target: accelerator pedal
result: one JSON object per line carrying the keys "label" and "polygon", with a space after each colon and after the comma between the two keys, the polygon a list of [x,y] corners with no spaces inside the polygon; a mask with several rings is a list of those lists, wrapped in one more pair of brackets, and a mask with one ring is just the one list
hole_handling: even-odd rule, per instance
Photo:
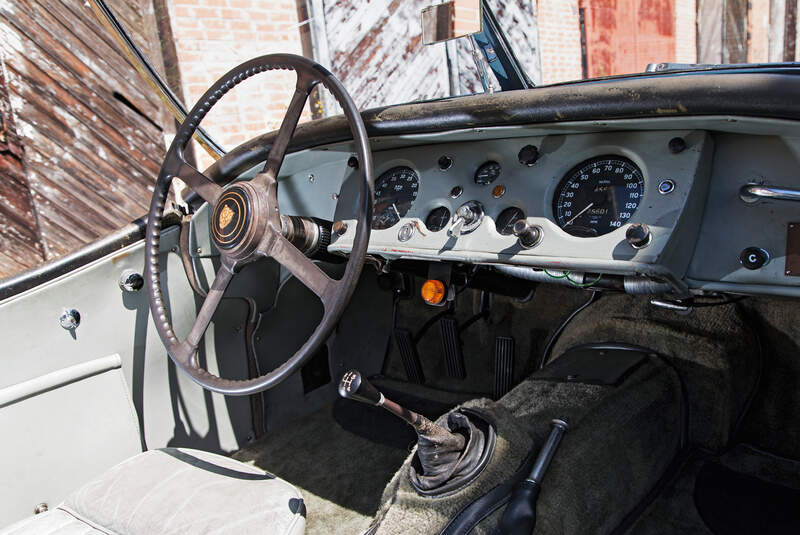
{"label": "accelerator pedal", "polygon": [[445,358],[446,370],[449,377],[460,379],[464,379],[466,375],[464,360],[459,333],[457,320],[448,316],[439,320],[443,355]]}
{"label": "accelerator pedal", "polygon": [[494,370],[495,368],[494,399],[496,400],[502,397],[511,389],[513,382],[513,377],[515,346],[515,341],[513,337],[497,336],[495,339]]}
{"label": "accelerator pedal", "polygon": [[424,376],[420,360],[416,350],[412,335],[409,330],[397,328],[394,331],[394,336],[408,380],[413,383],[420,384],[424,384]]}

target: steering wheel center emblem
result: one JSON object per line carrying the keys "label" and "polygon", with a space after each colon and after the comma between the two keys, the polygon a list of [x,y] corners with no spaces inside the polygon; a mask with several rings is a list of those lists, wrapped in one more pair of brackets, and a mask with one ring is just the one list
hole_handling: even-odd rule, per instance
{"label": "steering wheel center emblem", "polygon": [[233,219],[235,214],[233,210],[227,205],[225,205],[220,212],[218,222],[218,227],[223,230],[230,224]]}
{"label": "steering wheel center emblem", "polygon": [[229,250],[234,248],[242,242],[246,235],[251,221],[252,210],[250,194],[245,188],[237,185],[225,190],[218,200],[212,218],[212,237],[217,247],[224,250]]}

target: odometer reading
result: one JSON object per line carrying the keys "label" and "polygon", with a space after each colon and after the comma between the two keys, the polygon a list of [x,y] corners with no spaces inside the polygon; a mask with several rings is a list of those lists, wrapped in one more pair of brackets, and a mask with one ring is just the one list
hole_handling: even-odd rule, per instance
{"label": "odometer reading", "polygon": [[644,180],[640,169],[628,159],[617,156],[602,156],[585,161],[571,170],[558,185],[553,200],[553,212],[559,226],[568,233],[580,237],[592,237],[604,235],[629,222],[639,206],[644,193]]}

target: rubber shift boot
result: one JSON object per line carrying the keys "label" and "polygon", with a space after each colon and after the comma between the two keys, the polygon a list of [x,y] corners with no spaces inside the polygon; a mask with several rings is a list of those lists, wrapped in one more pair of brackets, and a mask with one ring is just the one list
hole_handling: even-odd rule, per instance
{"label": "rubber shift boot", "polygon": [[[447,417],[446,427],[452,434],[438,432],[432,427],[430,435],[418,431],[418,448],[411,463],[410,476],[412,486],[421,494],[430,496],[447,494],[460,489],[472,482],[480,473],[490,458],[496,442],[496,434],[493,426],[472,411],[452,412]],[[453,440],[453,436],[462,438]]]}

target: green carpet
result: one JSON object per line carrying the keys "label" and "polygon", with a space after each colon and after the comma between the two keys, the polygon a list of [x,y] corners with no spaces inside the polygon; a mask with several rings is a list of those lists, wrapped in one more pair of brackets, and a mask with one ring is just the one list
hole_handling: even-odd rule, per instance
{"label": "green carpet", "polygon": [[378,508],[383,489],[407,456],[407,451],[379,443],[346,431],[333,420],[331,407],[327,407],[306,418],[282,428],[273,436],[268,436],[238,451],[233,458],[253,464],[293,484],[303,495],[307,511],[306,533],[345,534],[351,535],[365,532]]}

